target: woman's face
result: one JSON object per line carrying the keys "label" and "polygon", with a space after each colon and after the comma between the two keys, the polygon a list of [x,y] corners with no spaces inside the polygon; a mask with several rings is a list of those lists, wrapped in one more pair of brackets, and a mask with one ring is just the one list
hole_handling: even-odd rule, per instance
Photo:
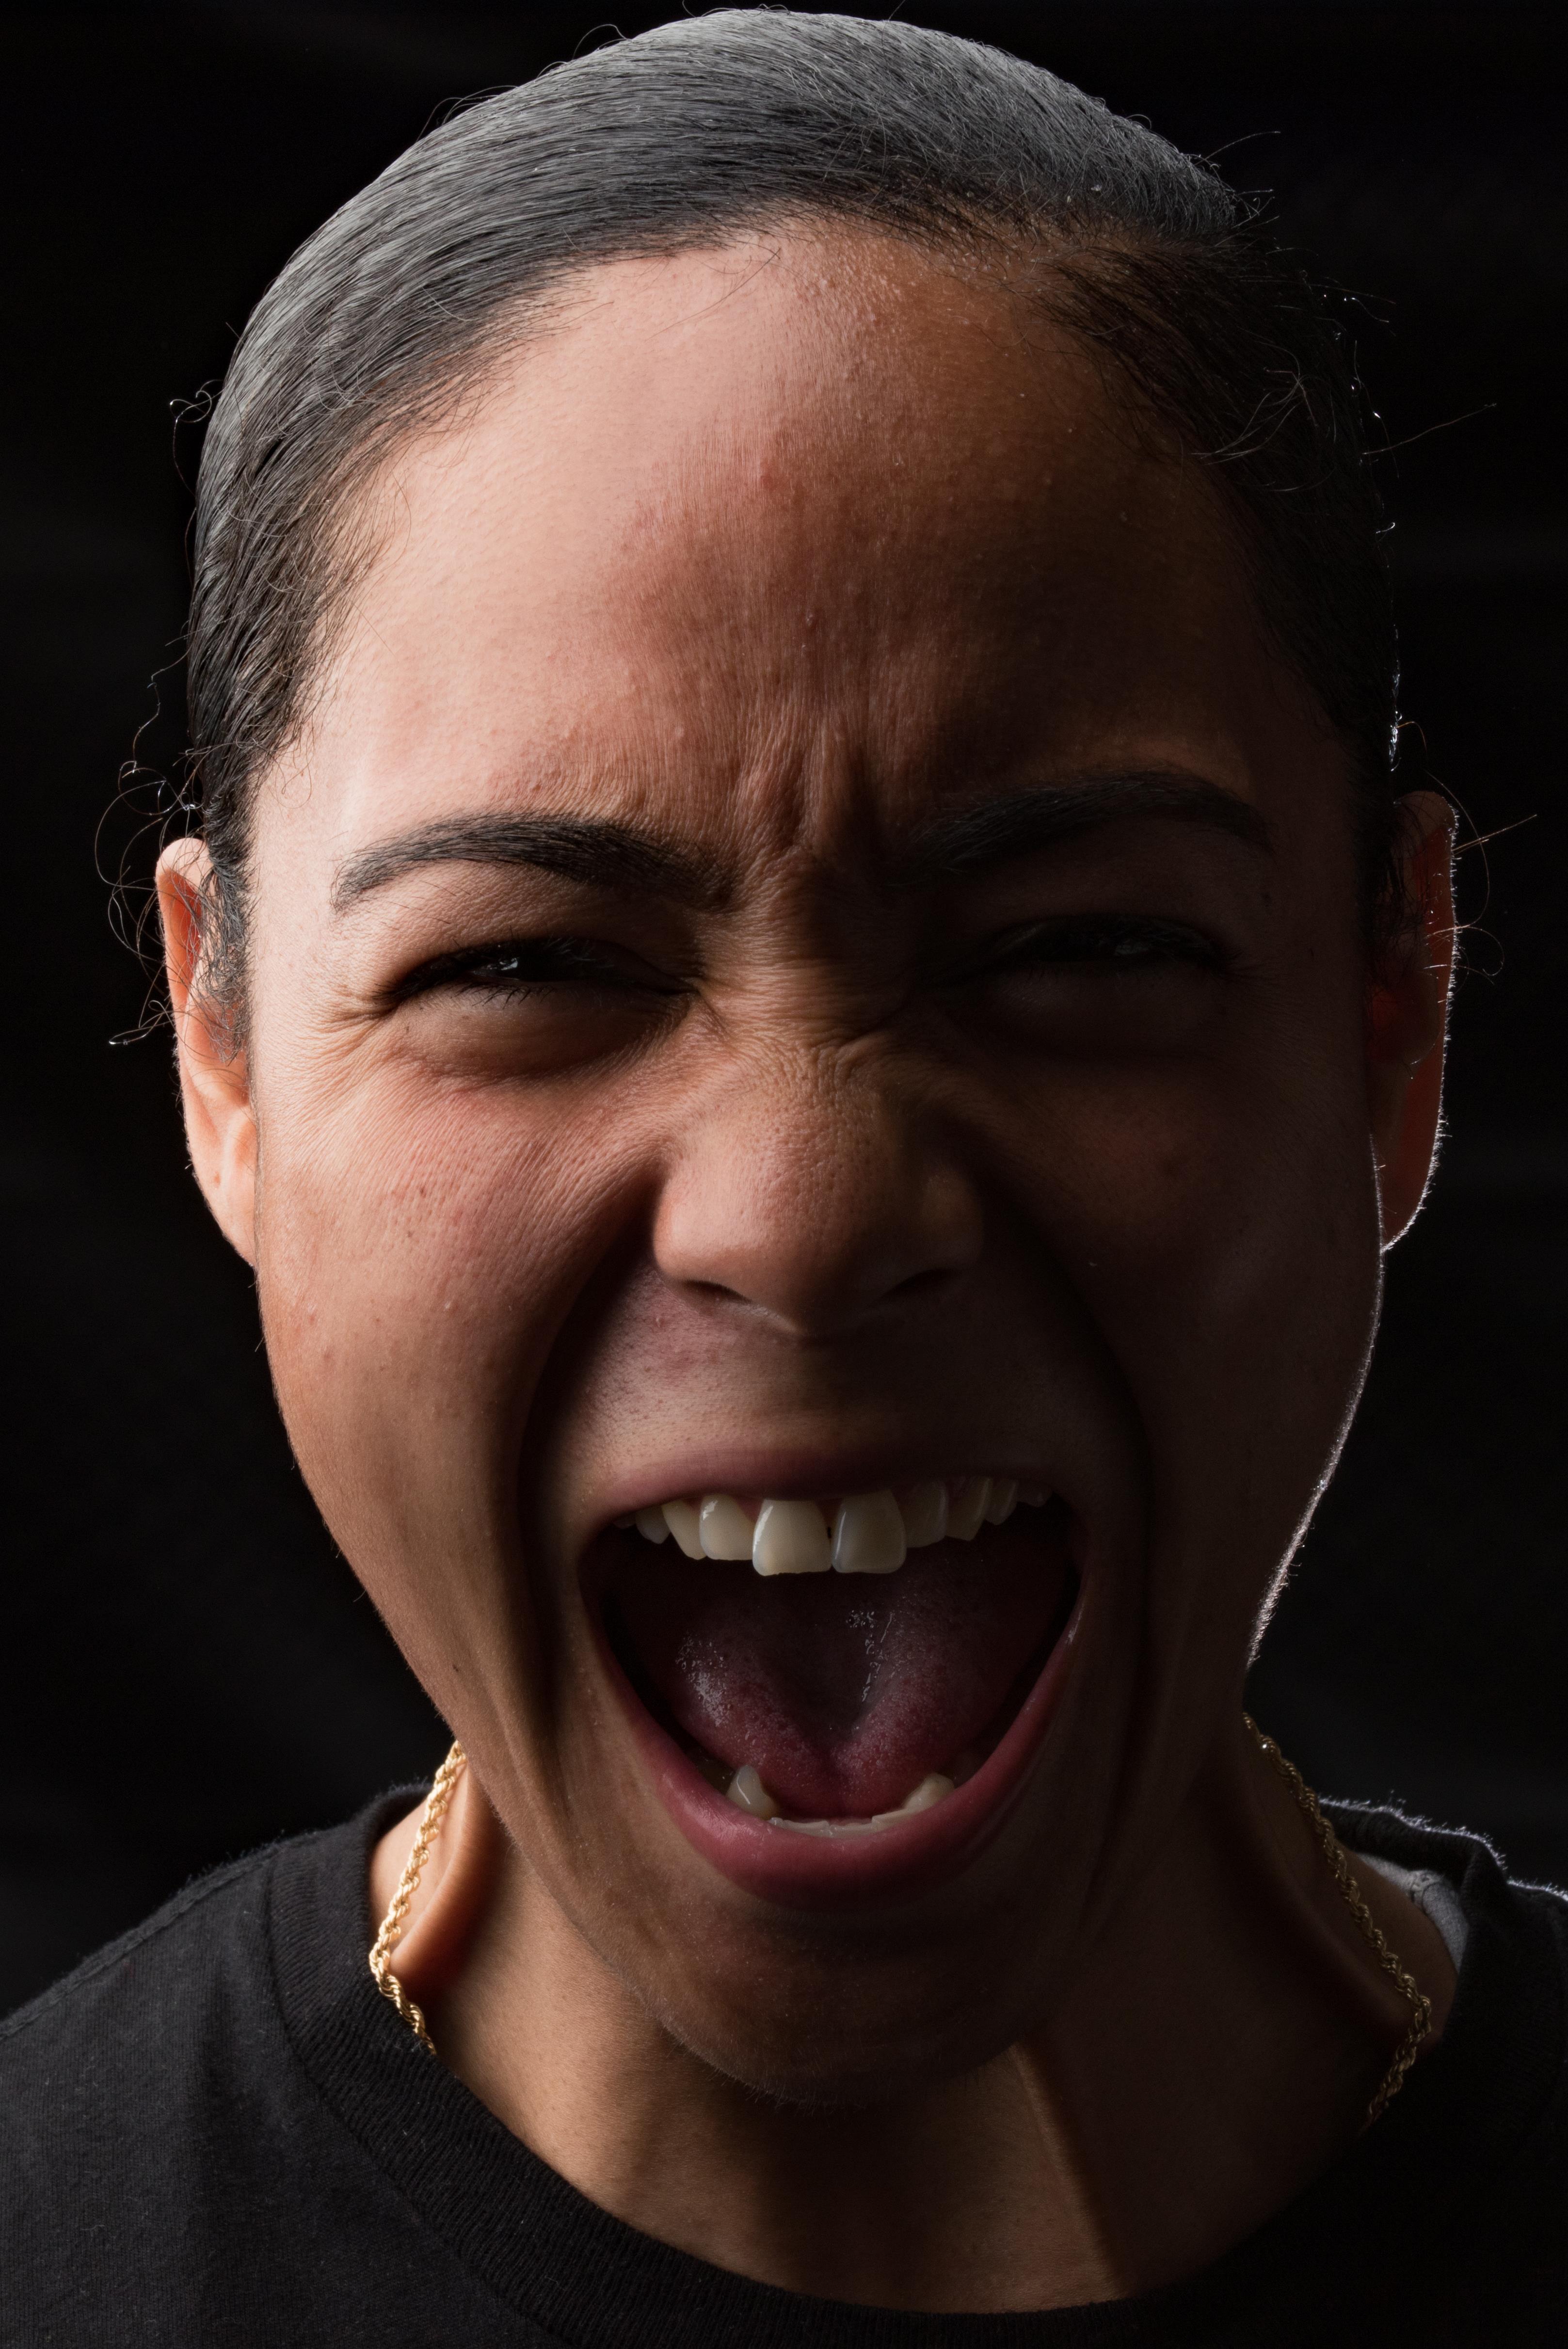
{"label": "woman's face", "polygon": [[[443,429],[399,452],[370,501],[379,540],[304,735],[259,787],[245,1056],[224,1066],[185,1029],[193,1154],[226,1228],[256,1265],[269,1355],[290,1437],[328,1524],[455,1732],[536,1884],[680,2040],[740,2079],[831,2095],[989,2054],[1038,2017],[1235,1718],[1253,1626],[1342,1433],[1376,1309],[1379,1153],[1414,1206],[1425,1161],[1399,1125],[1406,1088],[1372,1069],[1344,756],[1264,643],[1206,472],[1140,446],[1083,354],[983,268],[860,234],[774,240],[597,270]],[[774,1562],[819,1562],[844,1497],[895,1495],[912,1537],[975,1511],[981,1477],[1028,1495],[1007,1520],[912,1547],[897,1571],[759,1574],[746,1557],[691,1558],[623,1519],[707,1495],[774,1511]],[[885,1816],[932,1776],[956,1791],[877,1827],[807,1833],[750,1813],[722,1789],[746,1764],[796,1823]],[[847,1513],[845,1557],[887,1563],[900,1523],[884,1498]]]}

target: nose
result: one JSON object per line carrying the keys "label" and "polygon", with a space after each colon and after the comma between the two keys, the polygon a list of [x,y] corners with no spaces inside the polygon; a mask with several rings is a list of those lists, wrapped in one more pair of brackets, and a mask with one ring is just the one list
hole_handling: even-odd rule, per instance
{"label": "nose", "polygon": [[882,1077],[830,1052],[803,1052],[728,1074],[712,1093],[687,1103],[680,1147],[661,1194],[653,1235],[656,1263],[669,1283],[736,1300],[761,1310],[789,1334],[816,1338],[848,1329],[889,1301],[955,1278],[978,1259],[984,1237],[980,1195],[938,1132]]}

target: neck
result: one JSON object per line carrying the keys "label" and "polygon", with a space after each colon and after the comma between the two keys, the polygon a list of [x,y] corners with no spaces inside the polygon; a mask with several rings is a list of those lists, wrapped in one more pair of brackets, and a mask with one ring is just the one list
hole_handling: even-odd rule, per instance
{"label": "neck", "polygon": [[[1410,2017],[1405,2000],[1375,1962],[1293,1797],[1261,1754],[1240,1738],[1199,1781],[1151,1866],[1046,2019],[978,2070],[855,2110],[781,2108],[719,2074],[674,2040],[585,1942],[498,1825],[469,1771],[462,1778],[393,1963],[426,2012],[442,2059],[512,2131],[595,2202],[645,2232],[733,2271],[815,2296],[940,2312],[1035,2309],[1123,2296],[1193,2272],[1261,2224],[1348,2146]],[[1360,1889],[1386,1938],[1445,2019],[1453,1979],[1440,1939],[1423,1914],[1368,1870]],[[416,1812],[387,1835],[374,1857],[372,1905],[384,1914],[419,1825]]]}

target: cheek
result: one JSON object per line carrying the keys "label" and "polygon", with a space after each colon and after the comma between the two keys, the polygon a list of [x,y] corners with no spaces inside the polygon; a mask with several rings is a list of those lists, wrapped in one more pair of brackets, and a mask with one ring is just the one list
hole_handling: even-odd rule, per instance
{"label": "cheek", "polygon": [[262,1104],[262,1168],[258,1290],[278,1400],[302,1469],[334,1535],[386,1612],[400,1612],[398,1588],[440,1579],[493,1583],[517,1554],[519,1450],[532,1400],[557,1330],[624,1210],[621,1161],[597,1119],[586,1129],[503,1088],[455,1095],[413,1075],[380,1071],[363,1083],[327,1084]]}
{"label": "cheek", "polygon": [[1217,1568],[1226,1552],[1235,1557],[1238,1584],[1270,1575],[1314,1495],[1354,1401],[1375,1320],[1379,1280],[1377,1207],[1356,1032],[1348,1014],[1272,1025],[1259,1045],[1142,1078],[1063,1079],[1052,1091],[1045,1209],[1063,1268],[1085,1301],[1119,1370],[1148,1450],[1157,1539],[1168,1552]]}

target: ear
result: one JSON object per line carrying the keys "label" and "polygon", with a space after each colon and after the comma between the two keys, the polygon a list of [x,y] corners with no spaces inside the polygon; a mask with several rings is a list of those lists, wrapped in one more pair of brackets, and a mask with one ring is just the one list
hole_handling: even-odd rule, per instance
{"label": "ear", "polygon": [[1448,1007],[1453,973],[1455,937],[1452,881],[1454,813],[1449,803],[1433,792],[1418,792],[1401,800],[1399,862],[1409,920],[1397,941],[1381,956],[1370,977],[1366,1020],[1368,1108],[1380,1195],[1383,1242],[1389,1246],[1407,1230],[1420,1206],[1435,1163],[1439,1131]]}
{"label": "ear", "polygon": [[225,1237],[247,1262],[254,1263],[257,1141],[245,1052],[238,1047],[222,1007],[204,986],[203,962],[212,967],[212,867],[203,842],[187,837],[169,845],[159,861],[157,885],[187,1137],[192,1164],[205,1198]]}

